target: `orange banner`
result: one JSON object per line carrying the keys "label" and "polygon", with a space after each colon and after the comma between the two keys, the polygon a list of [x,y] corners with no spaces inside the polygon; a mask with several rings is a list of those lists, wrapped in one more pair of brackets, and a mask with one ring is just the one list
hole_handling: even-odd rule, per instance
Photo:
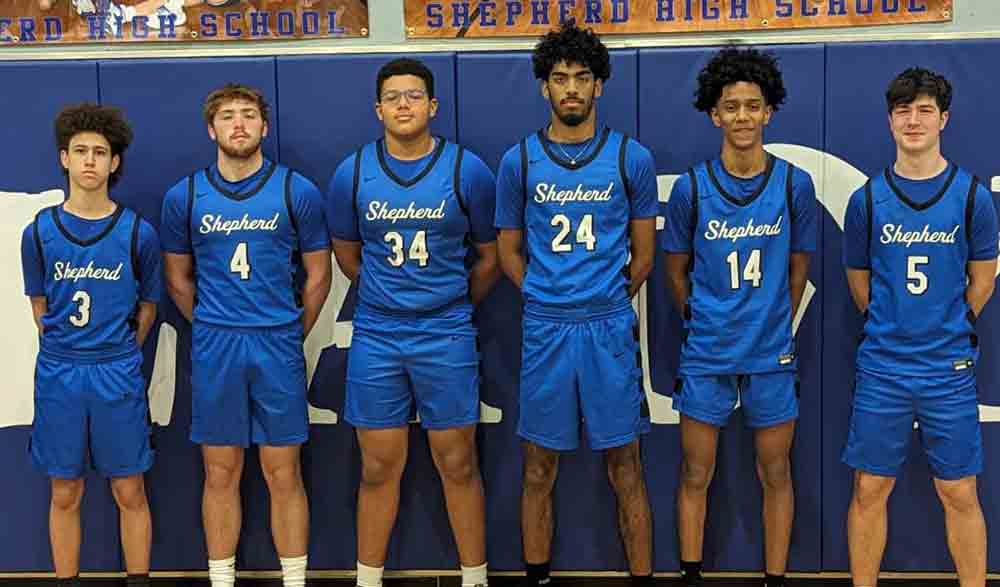
{"label": "orange banner", "polygon": [[601,34],[621,34],[761,30],[862,26],[951,21],[953,0],[405,0],[405,16],[408,36],[412,38],[443,38],[509,36],[538,36],[571,19]]}
{"label": "orange banner", "polygon": [[193,41],[248,41],[367,36],[369,28],[368,0],[0,0],[0,47],[72,43],[165,42]]}

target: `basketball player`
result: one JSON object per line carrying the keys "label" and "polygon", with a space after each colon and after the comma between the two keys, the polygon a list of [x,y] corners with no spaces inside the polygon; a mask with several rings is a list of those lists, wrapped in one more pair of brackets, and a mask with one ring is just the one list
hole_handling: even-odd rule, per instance
{"label": "basketball player", "polygon": [[774,57],[753,49],[726,48],[716,53],[699,74],[695,108],[707,114],[721,133],[721,156],[693,167],[675,183],[667,206],[662,239],[669,287],[689,329],[681,351],[679,374],[673,405],[681,414],[682,468],[677,500],[682,573],[687,585],[700,585],[707,492],[714,473],[719,432],[737,405],[742,405],[746,424],[754,430],[757,470],[764,493],[763,522],[765,538],[766,587],[783,586],[794,507],[789,455],[798,411],[795,346],[791,324],[805,289],[810,254],[816,244],[815,191],[810,175],[763,150],[763,131],[785,99],[786,91]]}
{"label": "basketball player", "polygon": [[[484,495],[475,442],[475,425],[479,418],[479,364],[472,307],[484,298],[499,276],[493,220],[496,178],[476,154],[431,133],[429,125],[438,108],[432,72],[420,61],[403,58],[386,63],[377,74],[375,110],[384,127],[384,137],[364,146],[340,164],[330,183],[327,212],[336,258],[345,275],[360,286],[347,374],[346,420],[356,428],[362,457],[362,477],[358,498],[358,581],[360,587],[381,587],[384,563],[399,504],[400,482],[407,459],[410,414],[415,404],[443,485],[447,508],[459,553],[463,587],[487,586]],[[478,258],[470,269],[464,262],[471,248]]]}
{"label": "basketball player", "polygon": [[591,449],[605,452],[608,475],[618,500],[619,523],[634,585],[652,585],[651,516],[640,457],[639,435],[649,424],[637,362],[636,319],[630,300],[648,276],[655,254],[655,220],[658,210],[655,166],[648,150],[634,140],[597,122],[596,103],[611,72],[608,50],[594,33],[570,23],[543,36],[533,54],[534,72],[551,107],[551,122],[505,152],[498,174],[496,225],[499,229],[499,255],[504,272],[522,292],[524,305],[519,434],[523,438],[524,473],[521,509],[524,556],[527,564],[528,586],[548,584],[553,530],[552,491],[557,475],[559,451],[574,450],[577,446],[582,416]]}
{"label": "basketball player", "polygon": [[[269,105],[257,90],[232,83],[208,95],[203,108],[209,136],[218,146],[217,163],[178,182],[164,197],[161,226],[168,291],[181,313],[192,322],[192,441],[201,445],[205,470],[203,513],[212,587],[233,587],[235,570],[235,553],[241,526],[239,487],[246,446],[257,443],[264,477],[269,490],[272,535],[280,559],[285,587],[304,586],[308,536],[308,506],[301,476],[300,447],[308,438],[305,362],[302,343],[315,323],[331,285],[331,261],[320,192],[305,176],[263,157],[260,144],[269,131]],[[299,257],[306,273],[299,306],[293,282]]]}
{"label": "basketball player", "polygon": [[25,285],[41,340],[35,372],[34,420],[30,446],[31,457],[39,470],[51,478],[49,533],[58,585],[79,586],[80,512],[86,462],[108,479],[120,513],[120,528],[129,586],[149,585],[151,520],[142,474],[153,465],[145,381],[141,372],[142,356],[140,349],[153,324],[161,286],[159,244],[152,225],[110,199],[108,191],[121,177],[125,153],[133,134],[119,109],[82,103],[65,109],[56,117],[55,132],[60,161],[68,180],[68,196],[63,204],[43,209],[23,232],[21,252]]}
{"label": "basketball player", "polygon": [[853,413],[843,462],[855,469],[854,491],[848,514],[848,537],[853,584],[858,587],[875,586],[887,537],[887,502],[908,451],[914,420],[919,423],[919,434],[934,477],[934,484],[944,509],[949,549],[963,587],[984,587],[986,568],[986,528],[977,493],[977,476],[983,469],[983,449],[978,413],[975,363],[979,353],[975,321],[993,292],[998,251],[996,214],[990,193],[975,177],[941,155],[941,134],[948,122],[953,89],[945,77],[922,68],[908,68],[891,82],[886,93],[889,126],[896,145],[896,162],[852,194],[845,217],[844,258],[852,298],[865,316],[864,335],[858,351]]}

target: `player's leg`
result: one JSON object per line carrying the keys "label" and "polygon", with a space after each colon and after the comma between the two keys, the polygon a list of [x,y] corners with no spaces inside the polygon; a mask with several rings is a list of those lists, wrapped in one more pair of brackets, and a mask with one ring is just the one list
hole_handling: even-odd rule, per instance
{"label": "player's leg", "polygon": [[765,538],[765,566],[767,587],[783,585],[794,513],[794,499],[790,455],[798,412],[798,389],[795,371],[751,374],[742,378],[741,398],[747,425],[755,430],[756,468],[763,492],[763,523]]}
{"label": "player's leg", "polygon": [[479,466],[475,438],[476,425],[469,425],[459,428],[428,431],[429,442],[434,462],[441,477],[449,518],[455,538],[463,571],[482,567],[482,580],[475,582],[469,581],[469,585],[485,584],[486,545],[485,540],[485,496]]}
{"label": "player's leg", "polygon": [[983,452],[976,383],[972,375],[959,374],[920,382],[917,416],[922,439],[934,477],[934,485],[944,509],[948,546],[957,570],[961,587],[981,587],[985,586],[987,543],[986,527],[977,491],[977,477],[983,470]]}
{"label": "player's leg", "polygon": [[888,500],[899,472],[904,464],[912,431],[914,414],[912,393],[906,387],[907,381],[888,376],[859,370],[856,375],[854,403],[848,438],[842,457],[844,463],[855,469],[854,489],[848,512],[847,528],[852,578],[855,587],[873,587],[876,583],[887,537],[888,513]]}
{"label": "player's leg", "polygon": [[432,457],[441,478],[450,521],[455,537],[462,569],[463,586],[486,585],[485,500],[476,447],[476,424],[479,419],[479,361],[476,337],[469,310],[462,307],[431,318],[416,320],[405,333],[407,351],[406,368],[413,388],[421,423],[427,430]]}
{"label": "player's leg", "polygon": [[136,353],[123,359],[99,363],[88,369],[88,385],[94,392],[90,408],[90,427],[91,451],[94,467],[104,476],[111,479],[112,493],[118,507],[121,537],[127,572],[137,582],[148,579],[152,529],[151,517],[142,475],[153,466],[153,453],[150,443],[149,410],[146,392],[146,382],[141,372],[142,354]]}
{"label": "player's leg", "polygon": [[43,354],[38,355],[35,372],[34,417],[30,440],[30,452],[36,468],[51,479],[51,493],[49,515],[49,532],[54,566],[58,578],[67,579],[78,575],[81,538],[80,511],[84,488],[83,477],[88,449],[87,411],[84,366],[75,366],[68,362],[49,359]]}
{"label": "player's leg", "polygon": [[572,343],[577,325],[557,322],[525,315],[523,319],[523,334],[518,435],[522,438],[523,472],[521,509],[522,546],[527,568],[527,585],[545,584],[548,580],[554,527],[553,506],[553,490],[558,470],[559,450],[575,450],[579,441],[579,402],[576,383],[576,358]]}
{"label": "player's leg", "polygon": [[651,582],[652,568],[652,520],[641,460],[639,436],[648,429],[648,410],[640,376],[639,352],[635,314],[630,306],[623,311],[606,317],[588,321],[580,325],[576,348],[581,410],[590,446],[595,450],[605,450],[607,474],[617,498],[619,526],[634,583]]}
{"label": "player's leg", "polygon": [[242,513],[239,487],[244,463],[244,449],[240,446],[219,446],[201,445],[205,474],[202,505],[203,519],[209,562],[229,560],[235,556],[242,520]]}
{"label": "player's leg", "polygon": [[358,529],[358,585],[365,587],[380,587],[391,533],[397,517],[400,498],[400,483],[408,454],[409,421],[413,402],[409,381],[402,366],[405,357],[394,332],[398,326],[372,316],[356,314],[351,348],[349,353],[346,396],[344,414],[345,420],[356,428],[361,454],[361,478],[358,493],[357,525]]}
{"label": "player's leg", "polygon": [[140,576],[145,575],[148,580],[152,534],[152,522],[142,473],[129,476],[113,478],[111,482],[112,493],[119,510],[121,540],[125,561],[127,574],[131,576]]}
{"label": "player's leg", "polygon": [[652,516],[644,477],[639,440],[637,439],[626,445],[607,449],[605,453],[608,476],[617,498],[619,527],[629,564],[630,572],[635,577],[652,576]]}
{"label": "player's leg", "polygon": [[277,553],[281,559],[306,557],[308,546],[309,514],[307,498],[302,477],[299,444],[290,446],[260,446],[259,452],[263,475],[269,492],[272,534]]}

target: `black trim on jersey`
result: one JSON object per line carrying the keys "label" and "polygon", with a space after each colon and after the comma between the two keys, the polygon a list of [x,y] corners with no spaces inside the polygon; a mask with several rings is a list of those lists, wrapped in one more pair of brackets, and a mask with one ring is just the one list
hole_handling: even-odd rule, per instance
{"label": "black trim on jersey", "polygon": [[574,164],[558,156],[551,148],[551,141],[546,137],[545,127],[536,132],[538,138],[544,151],[553,163],[570,170],[577,170],[589,164],[602,150],[611,132],[610,128],[605,126],[598,142],[591,152],[584,158],[580,159]]}
{"label": "black trim on jersey", "polygon": [[528,196],[528,168],[529,164],[527,150],[526,139],[523,138],[520,142],[520,165],[521,173],[522,195],[522,229],[524,231],[526,223],[525,219]]}
{"label": "black trim on jersey", "polygon": [[975,195],[980,182],[979,178],[974,175],[971,179],[971,183],[967,198],[965,210],[965,229],[967,242],[971,245],[972,241],[972,223],[974,212],[974,205]]}
{"label": "black trim on jersey", "polygon": [[893,174],[890,168],[886,168],[884,172],[884,176],[888,185],[901,201],[914,210],[921,211],[930,207],[940,200],[948,190],[957,174],[958,166],[953,164],[949,164],[950,170],[948,177],[939,192],[929,200],[923,203],[917,203],[907,196],[896,184],[893,179]]}
{"label": "black trim on jersey", "polygon": [[787,162],[786,183],[786,198],[789,217],[789,225],[791,225],[792,219],[794,217],[793,208],[794,199],[793,192],[793,182],[794,166]]}
{"label": "black trim on jersey", "polygon": [[443,138],[438,137],[434,137],[437,141],[430,160],[420,172],[416,176],[409,180],[404,180],[394,173],[387,163],[385,156],[384,139],[378,139],[376,142],[376,150],[379,164],[383,171],[389,178],[402,187],[407,188],[411,187],[425,177],[434,167],[443,152],[446,142]]}
{"label": "black trim on jersey", "polygon": [[293,211],[292,201],[292,197],[291,193],[292,189],[291,185],[294,172],[288,168],[284,182],[284,201],[294,235],[298,235],[298,224]]}
{"label": "black trim on jersey", "polygon": [[192,231],[193,211],[195,192],[195,174],[191,174],[188,178],[187,212],[187,222],[186,229],[189,247],[192,255],[194,251]]}
{"label": "black trim on jersey", "polygon": [[766,158],[766,166],[763,180],[754,192],[745,198],[738,198],[728,193],[722,186],[714,172],[711,160],[705,163],[708,174],[712,182],[721,195],[727,200],[736,205],[741,206],[745,206],[753,202],[766,188],[768,184],[775,165],[776,158],[767,153]]}
{"label": "black trim on jersey", "polygon": [[37,213],[33,225],[33,238],[35,245],[37,254],[41,264],[43,282],[47,272],[47,268],[46,264],[38,227],[39,217],[49,208],[45,208]]}
{"label": "black trim on jersey", "polygon": [[113,230],[125,209],[124,207],[116,203],[116,210],[112,213],[110,222],[100,233],[89,239],[83,240],[75,236],[66,229],[59,218],[58,210],[62,206],[54,206],[50,208],[53,220],[57,228],[65,237],[76,245],[86,247],[96,243],[102,239]]}
{"label": "black trim on jersey", "polygon": [[623,134],[619,150],[619,170],[627,198],[631,202],[633,195],[633,191],[628,178],[626,167],[626,149],[630,136]]}
{"label": "black trim on jersey", "polygon": [[453,189],[459,206],[463,214],[468,218],[470,215],[467,206],[463,199],[461,191],[461,166],[464,152],[464,148],[458,145],[458,149],[454,168],[453,183]]}
{"label": "black trim on jersey", "polygon": [[138,248],[139,232],[141,220],[138,214],[133,214],[133,224],[131,232],[130,249],[130,255],[133,274],[133,278],[136,282],[140,282],[140,266]]}
{"label": "black trim on jersey", "polygon": [[244,193],[239,193],[228,190],[216,180],[211,172],[211,167],[206,168],[204,172],[207,180],[220,194],[230,199],[238,201],[243,201],[257,194],[268,182],[278,166],[276,162],[270,160],[270,166],[262,176],[256,185],[250,190]]}
{"label": "black trim on jersey", "polygon": [[873,207],[874,203],[871,182],[871,178],[865,182],[865,203],[867,211],[867,239],[866,243],[868,254],[868,267],[869,271],[872,264],[871,255],[873,232],[873,220],[874,212]]}
{"label": "black trim on jersey", "polygon": [[[695,236],[697,232],[699,218],[698,209],[699,191],[696,173],[694,167],[690,167],[688,171],[691,187],[691,249],[689,257],[688,271],[689,273],[693,271],[695,257],[694,244]],[[686,310],[690,312],[689,306]]]}
{"label": "black trim on jersey", "polygon": [[352,208],[355,214],[355,223],[357,226],[358,202],[358,197],[360,185],[361,160],[362,158],[363,146],[357,150],[355,156],[352,198]]}

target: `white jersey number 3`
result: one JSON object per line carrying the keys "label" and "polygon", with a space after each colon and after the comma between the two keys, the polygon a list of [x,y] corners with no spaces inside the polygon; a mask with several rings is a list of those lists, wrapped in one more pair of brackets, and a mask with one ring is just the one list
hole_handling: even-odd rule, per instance
{"label": "white jersey number 3", "polygon": [[[426,233],[423,229],[415,233],[408,252],[408,256],[410,260],[415,260],[420,267],[424,267],[428,264],[429,254],[426,243]],[[404,238],[400,233],[392,231],[385,234],[384,239],[386,242],[390,243],[392,255],[386,258],[393,267],[401,267],[406,261],[407,255],[404,255]]]}

